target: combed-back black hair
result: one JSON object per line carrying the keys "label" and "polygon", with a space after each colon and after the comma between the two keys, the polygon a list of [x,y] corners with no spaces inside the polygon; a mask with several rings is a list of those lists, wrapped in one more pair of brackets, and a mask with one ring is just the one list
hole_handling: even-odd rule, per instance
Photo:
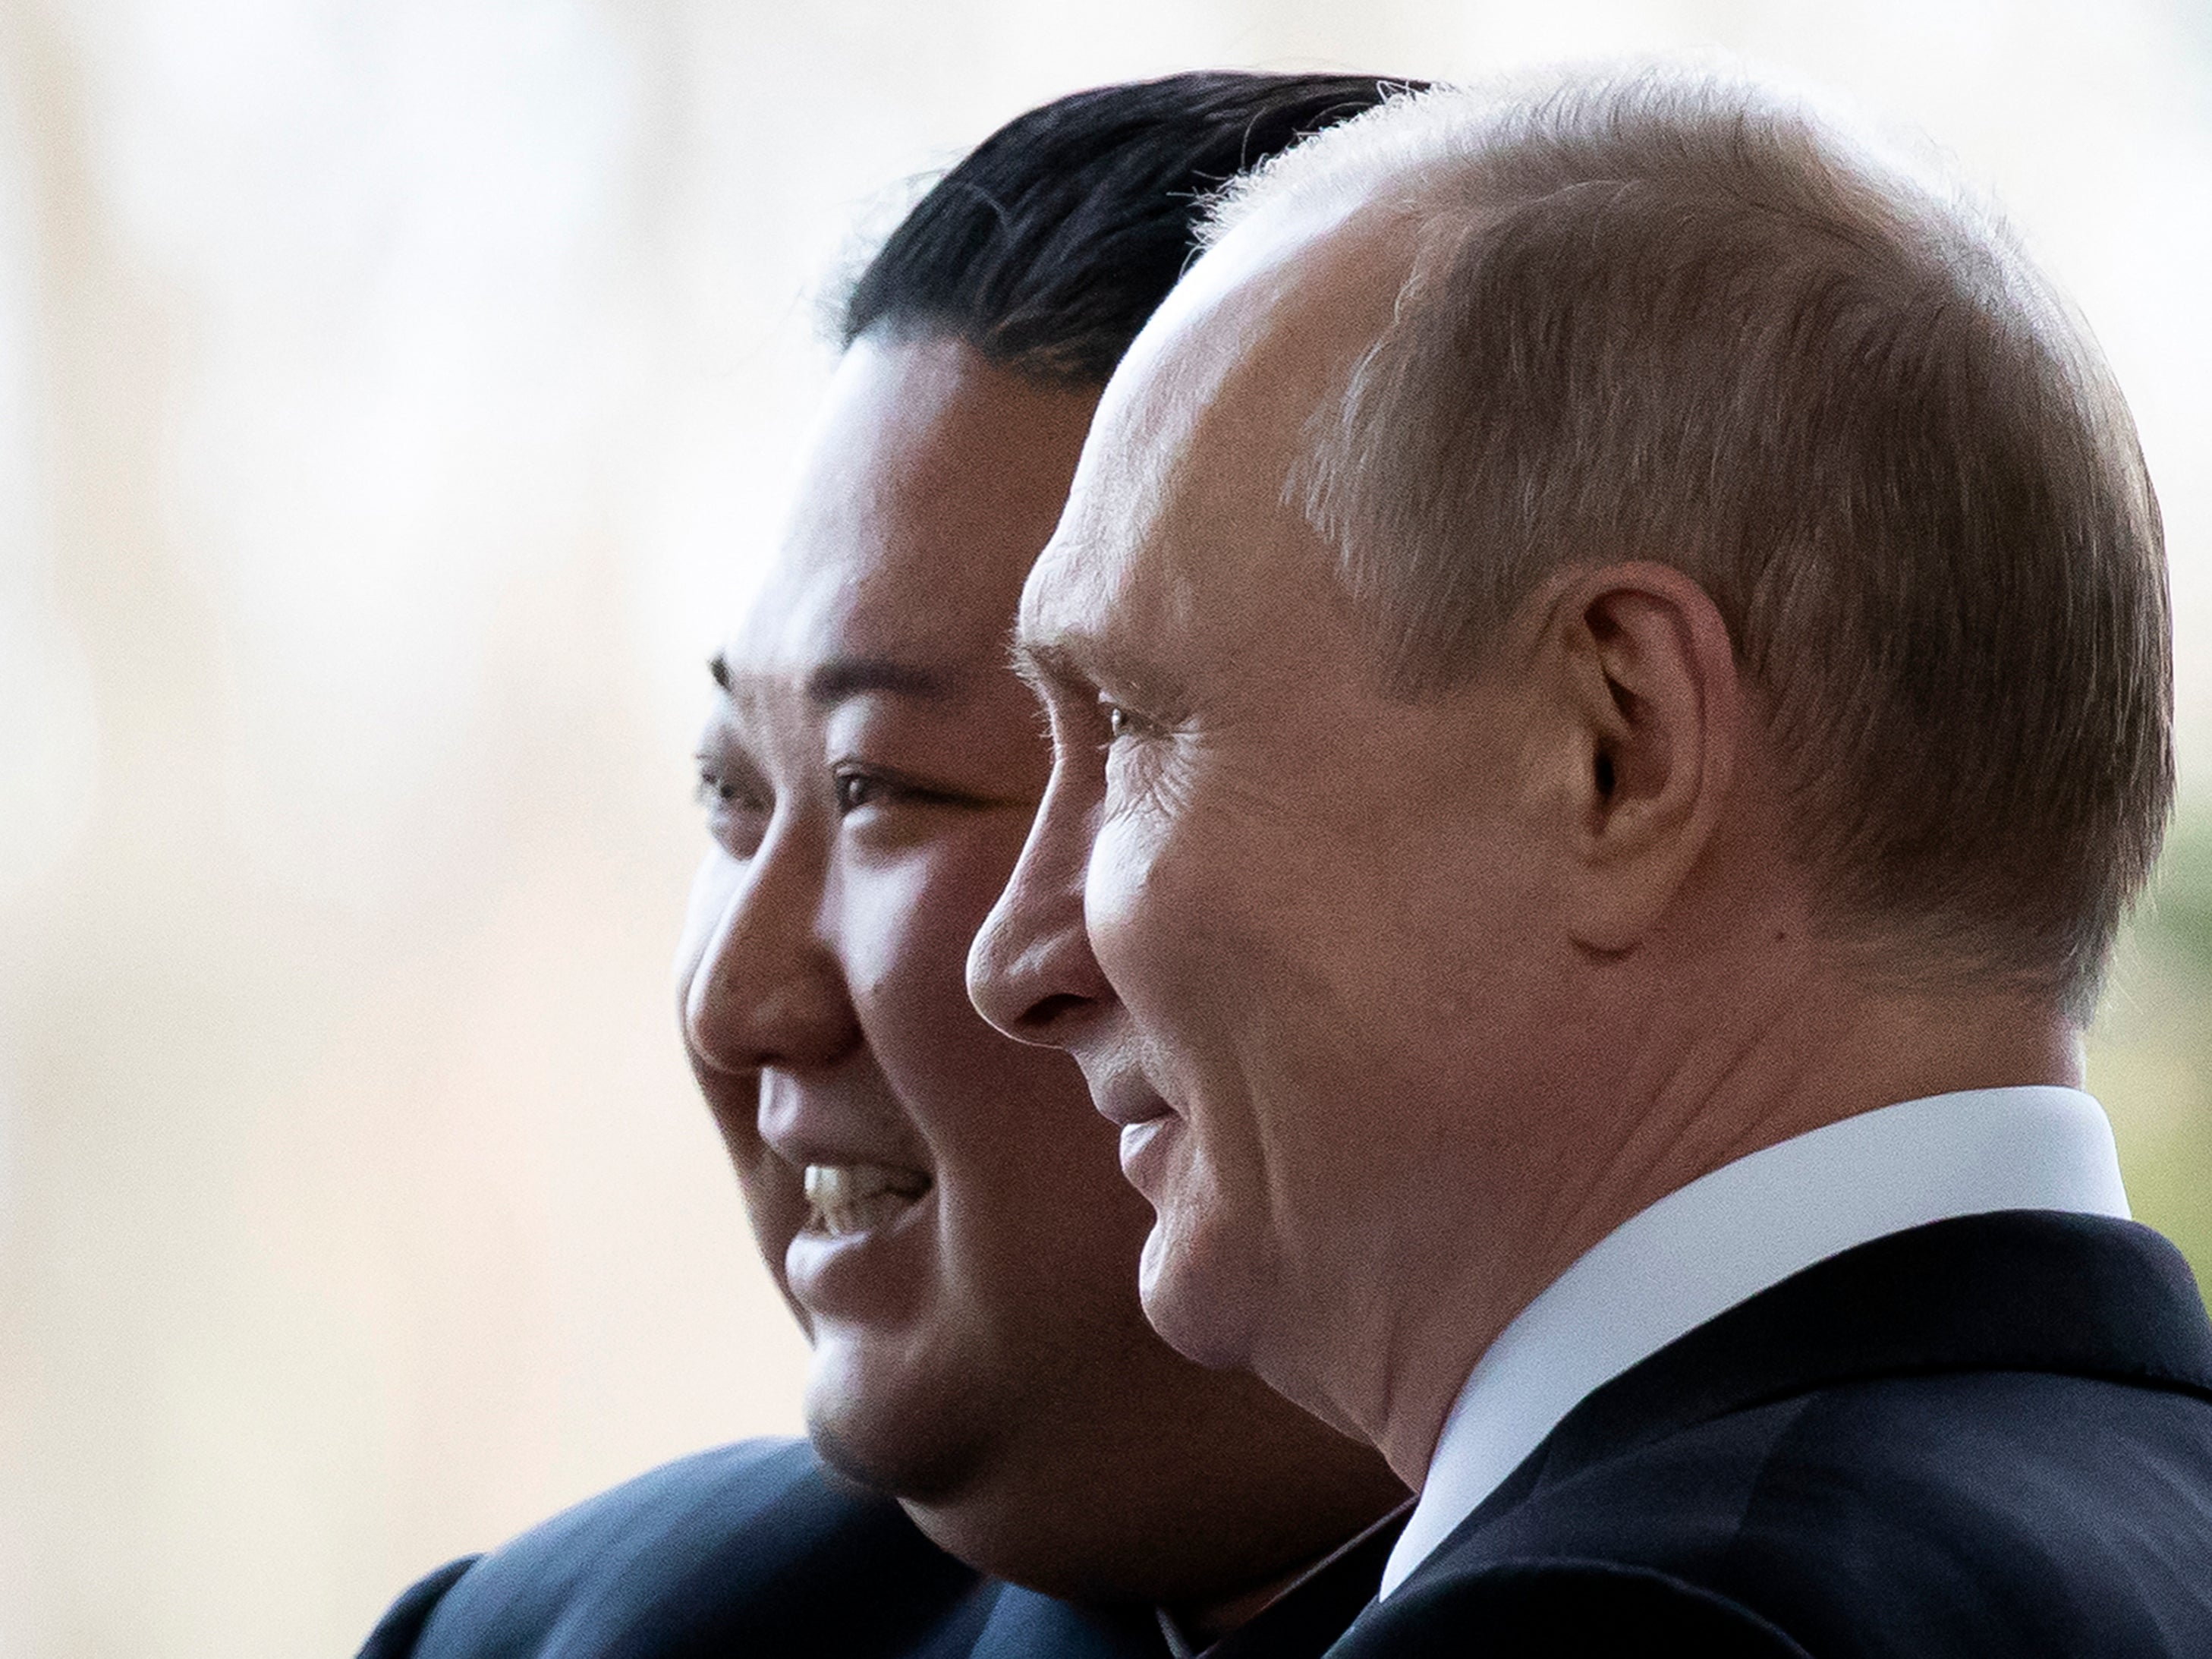
{"label": "combed-back black hair", "polygon": [[951,335],[1003,366],[1050,381],[1102,385],[1188,262],[1204,196],[1305,135],[1359,113],[1413,83],[1364,77],[1196,72],[1077,93],[1024,113],[995,131],[939,181],[898,226],[864,270],[842,309],[841,344],[876,329]]}

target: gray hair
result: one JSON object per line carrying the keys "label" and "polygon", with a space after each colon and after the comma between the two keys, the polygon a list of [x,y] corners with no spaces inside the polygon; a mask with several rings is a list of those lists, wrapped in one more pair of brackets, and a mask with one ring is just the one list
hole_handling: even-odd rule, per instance
{"label": "gray hair", "polygon": [[1909,945],[1904,972],[2000,976],[2087,1018],[2117,926],[2154,862],[2172,799],[2170,641],[2160,520],[2126,406],[2087,331],[1993,211],[1922,166],[1882,151],[1802,105],[1725,77],[1652,69],[1515,92],[1438,91],[1401,99],[1288,152],[1222,199],[1209,233],[1216,240],[1254,218],[1322,208],[1387,217],[1414,255],[1392,319],[1315,418],[1291,494],[1336,553],[1393,689],[1413,697],[1466,680],[1520,603],[1559,570],[1631,558],[1672,564],[1710,593],[1769,713],[1796,845],[1838,937]]}

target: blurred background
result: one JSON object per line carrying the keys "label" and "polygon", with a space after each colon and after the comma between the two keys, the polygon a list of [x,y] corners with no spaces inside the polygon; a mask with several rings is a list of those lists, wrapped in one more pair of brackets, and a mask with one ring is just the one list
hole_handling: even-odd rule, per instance
{"label": "blurred background", "polygon": [[2212,9],[2201,0],[1128,0],[1085,11],[995,0],[709,3],[703,0],[0,0],[0,1659],[275,1659],[348,1652],[409,1578],[658,1460],[737,1436],[795,1429],[802,1352],[758,1267],[675,1042],[667,960],[699,833],[688,798],[705,658],[759,568],[829,356],[817,330],[818,296],[928,173],[1018,110],[1079,86],[1194,66],[1347,69],[1443,77],[1595,51],[1721,44],[1929,130],[2004,201],[2094,322],[2132,400],[2167,515],[2177,616],[2185,805],[2158,898],[2130,934],[2093,1058],[2141,1212],[2212,1263]]}

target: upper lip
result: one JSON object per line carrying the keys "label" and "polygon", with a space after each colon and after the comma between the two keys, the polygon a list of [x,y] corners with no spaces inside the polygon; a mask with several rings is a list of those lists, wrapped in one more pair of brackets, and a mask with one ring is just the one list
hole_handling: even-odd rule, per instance
{"label": "upper lip", "polygon": [[872,1165],[934,1180],[931,1161],[898,1116],[873,1101],[850,1098],[836,1091],[822,1091],[793,1087],[787,1078],[769,1081],[777,1096],[772,1105],[764,1091],[756,1126],[767,1148],[798,1172],[810,1165],[838,1166]]}
{"label": "upper lip", "polygon": [[1093,1103],[1100,1115],[1116,1125],[1125,1127],[1174,1115],[1173,1108],[1137,1073],[1133,1071],[1092,1085]]}

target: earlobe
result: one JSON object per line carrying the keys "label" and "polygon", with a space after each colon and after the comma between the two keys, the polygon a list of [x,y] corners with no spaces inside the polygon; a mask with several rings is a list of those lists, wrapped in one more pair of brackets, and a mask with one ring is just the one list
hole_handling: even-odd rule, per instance
{"label": "earlobe", "polygon": [[1595,952],[1616,955],[1632,950],[1657,924],[1711,840],[1728,794],[1741,734],[1741,696],[1733,650],[1719,610],[1696,581],[1668,566],[1634,562],[1577,574],[1547,613],[1564,700],[1563,738],[1570,745],[1570,808],[1565,840],[1566,921],[1577,943]]}

